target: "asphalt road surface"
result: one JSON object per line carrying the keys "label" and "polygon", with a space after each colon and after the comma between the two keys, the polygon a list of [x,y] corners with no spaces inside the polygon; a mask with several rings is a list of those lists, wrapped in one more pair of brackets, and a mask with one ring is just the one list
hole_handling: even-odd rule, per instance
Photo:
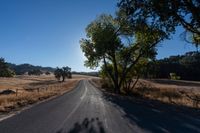
{"label": "asphalt road surface", "polygon": [[106,93],[104,93],[97,89],[86,80],[84,80],[79,82],[79,83],[75,89],[59,97],[46,102],[44,102],[26,110],[8,119],[4,120],[0,122],[0,133],[141,133],[145,132],[168,133],[177,133],[175,132],[184,133],[200,133],[200,114],[199,110],[195,110],[182,107],[178,107],[170,105],[162,104],[158,102],[152,101],[131,100],[127,98],[117,96]]}

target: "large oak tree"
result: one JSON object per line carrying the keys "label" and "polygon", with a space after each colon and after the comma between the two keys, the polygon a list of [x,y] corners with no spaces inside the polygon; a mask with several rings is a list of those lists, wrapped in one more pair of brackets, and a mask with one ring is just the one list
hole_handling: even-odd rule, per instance
{"label": "large oak tree", "polygon": [[110,15],[104,15],[106,14],[100,16],[95,20],[88,25],[86,29],[87,37],[86,39],[81,39],[80,44],[81,42],[81,47],[87,59],[85,62],[85,65],[91,68],[94,68],[98,66],[103,64],[105,70],[108,76],[111,80],[113,84],[115,92],[119,93],[122,86],[125,81],[141,58],[149,58],[155,55],[155,46],[160,42],[167,37],[167,34],[163,31],[157,28],[147,24],[145,21],[141,22],[135,23],[134,28],[131,24],[130,26],[127,21],[121,17],[123,19],[114,18]]}

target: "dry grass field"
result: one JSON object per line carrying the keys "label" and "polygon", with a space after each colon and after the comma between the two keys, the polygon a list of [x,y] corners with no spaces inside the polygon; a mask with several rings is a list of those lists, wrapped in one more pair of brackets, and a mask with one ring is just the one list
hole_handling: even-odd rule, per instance
{"label": "dry grass field", "polygon": [[[18,110],[20,108],[54,96],[63,94],[65,92],[69,91],[76,86],[77,83],[82,79],[93,79],[91,80],[97,87],[101,88],[101,79],[88,76],[78,75],[72,75],[72,79],[67,79],[63,83],[56,81],[53,75],[49,76],[30,76],[24,75],[22,76],[17,76],[13,78],[0,78],[0,113],[9,112],[14,110]],[[133,94],[152,99],[161,100],[159,101],[175,104],[193,107],[200,107],[200,82],[184,81],[179,81],[163,79],[156,79],[148,80],[140,79],[136,85],[136,87],[132,90]],[[7,92],[2,94],[5,90],[10,90]]]}
{"label": "dry grass field", "polygon": [[[79,75],[73,75],[73,79],[66,79],[66,81],[61,83],[61,82],[56,81],[53,75],[51,76],[30,76],[25,75],[21,76],[17,76],[13,78],[0,78],[0,113],[9,112],[14,110],[18,110],[18,109],[27,105],[32,104],[37,102],[51,97],[54,96],[62,94],[65,92],[69,91],[76,86],[77,83],[82,79],[87,77]],[[1,93],[6,91],[5,90],[10,90],[5,92],[8,92],[6,93]]]}
{"label": "dry grass field", "polygon": [[[138,96],[160,101],[172,104],[174,104],[192,107],[196,108],[200,108],[200,82],[188,81],[175,80],[163,79],[154,79],[148,80],[144,79],[140,79],[137,83],[135,87],[132,91],[132,93],[134,96]],[[102,83],[100,79],[98,78],[93,78],[92,81],[97,87],[101,88]]]}

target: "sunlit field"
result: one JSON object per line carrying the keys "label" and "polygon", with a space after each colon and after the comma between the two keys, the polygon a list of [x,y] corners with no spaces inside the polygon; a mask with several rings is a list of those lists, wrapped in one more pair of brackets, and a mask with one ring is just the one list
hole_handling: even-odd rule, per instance
{"label": "sunlit field", "polygon": [[64,82],[58,82],[53,75],[47,76],[41,75],[43,76],[33,76],[23,75],[21,76],[16,76],[12,78],[0,78],[0,112],[8,112],[10,111],[26,105],[35,103],[35,102],[43,100],[53,96],[62,94],[65,92],[69,91],[73,88],[74,88],[80,79],[85,78],[84,76],[76,75],[72,79],[68,79]]}
{"label": "sunlit field", "polygon": [[[188,106],[190,107],[199,108],[200,106],[199,99],[200,101],[200,82],[194,81],[183,81],[179,80],[161,79],[139,79],[139,80],[136,85],[131,91],[132,91],[131,95],[135,96],[157,100],[167,103],[178,105]],[[103,84],[100,78],[93,78],[91,81],[93,84],[99,88],[102,88]],[[126,95],[127,95],[125,91],[124,93]]]}

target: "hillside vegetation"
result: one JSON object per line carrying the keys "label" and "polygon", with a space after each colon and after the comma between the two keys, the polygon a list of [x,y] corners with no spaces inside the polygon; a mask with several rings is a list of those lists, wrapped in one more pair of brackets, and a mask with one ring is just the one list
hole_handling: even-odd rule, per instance
{"label": "hillside vegetation", "polygon": [[52,72],[52,74],[55,70],[55,68],[49,67],[36,66],[29,64],[22,64],[18,65],[10,63],[7,63],[7,64],[11,70],[12,69],[14,72],[15,70],[16,75],[21,75],[27,73],[25,72],[29,72],[35,70],[39,70],[45,72]]}
{"label": "hillside vegetation", "polygon": [[[189,80],[193,80],[200,81],[200,53],[195,51],[191,52],[189,52],[183,55],[170,56],[169,58],[166,58],[158,60],[154,60],[148,63],[144,71],[143,76],[143,77],[148,78],[169,78],[176,79]],[[172,76],[174,73],[174,77]]]}

